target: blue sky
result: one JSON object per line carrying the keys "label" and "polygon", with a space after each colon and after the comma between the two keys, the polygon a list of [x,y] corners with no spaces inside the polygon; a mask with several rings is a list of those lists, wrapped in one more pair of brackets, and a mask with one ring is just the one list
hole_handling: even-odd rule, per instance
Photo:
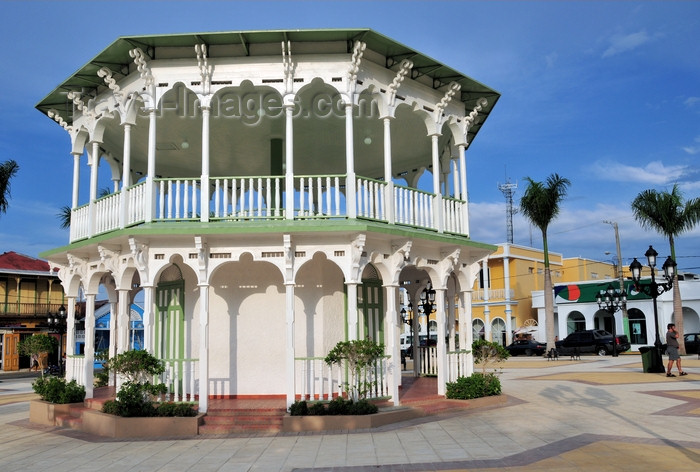
{"label": "blue sky", "polygon": [[[515,203],[523,194],[526,176],[540,181],[555,172],[572,180],[570,192],[549,232],[550,251],[608,261],[615,257],[614,231],[604,220],[618,222],[625,266],[652,243],[664,259],[669,253],[668,242],[656,233],[643,231],[631,216],[630,201],[644,189],[668,190],[677,182],[687,199],[700,197],[700,1],[597,2],[407,1],[340,2],[327,0],[294,2],[84,1],[72,2],[0,1],[0,24],[6,40],[3,71],[0,77],[0,161],[15,159],[22,168],[12,183],[12,197],[7,214],[0,215],[0,251],[14,251],[33,255],[68,243],[68,232],[61,230],[56,216],[60,207],[70,203],[72,171],[68,134],[33,107],[40,99],[119,36],[231,30],[368,27],[416,49],[499,91],[503,96],[467,154],[472,239],[495,244],[506,241],[505,199],[497,186],[508,179],[517,184]],[[700,273],[700,231],[699,227],[676,240],[679,268]],[[514,219],[514,243],[541,248],[541,235],[517,214]]]}

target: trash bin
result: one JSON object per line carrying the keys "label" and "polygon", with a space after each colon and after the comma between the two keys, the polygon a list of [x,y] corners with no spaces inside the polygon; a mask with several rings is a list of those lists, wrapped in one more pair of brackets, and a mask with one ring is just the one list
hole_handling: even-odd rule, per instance
{"label": "trash bin", "polygon": [[639,349],[642,358],[643,370],[644,373],[656,373],[665,372],[659,350],[652,346],[641,346]]}

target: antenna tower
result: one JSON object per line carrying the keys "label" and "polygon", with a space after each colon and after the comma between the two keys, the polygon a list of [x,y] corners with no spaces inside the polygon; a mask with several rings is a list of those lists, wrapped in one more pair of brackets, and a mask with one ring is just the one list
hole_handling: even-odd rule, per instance
{"label": "antenna tower", "polygon": [[511,183],[509,178],[506,183],[498,185],[498,189],[503,193],[506,199],[506,221],[507,239],[507,243],[513,244],[513,216],[514,212],[513,205],[513,195],[517,187],[517,183]]}

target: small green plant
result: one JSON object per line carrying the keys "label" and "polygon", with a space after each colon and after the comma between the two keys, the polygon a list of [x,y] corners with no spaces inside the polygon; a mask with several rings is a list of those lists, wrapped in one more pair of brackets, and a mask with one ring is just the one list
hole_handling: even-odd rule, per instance
{"label": "small green plant", "polygon": [[480,364],[482,369],[482,373],[485,374],[488,367],[493,364],[497,364],[504,361],[510,357],[510,354],[504,347],[497,343],[479,339],[473,342],[472,347],[472,351],[474,358],[474,362]]}
{"label": "small green plant", "polygon": [[109,365],[109,353],[107,349],[105,349],[100,351],[95,354],[95,361],[102,361],[102,367],[101,371],[95,373],[94,380],[94,387],[100,387],[107,386],[109,383],[109,376],[110,372]]}
{"label": "small green plant", "polygon": [[349,341],[340,342],[326,355],[325,362],[329,365],[335,364],[342,365],[343,361],[347,362],[347,367],[350,377],[344,384],[346,390],[354,400],[365,398],[376,382],[368,380],[371,376],[367,375],[375,366],[376,361],[384,355],[384,344],[378,344],[371,340],[353,340]]}
{"label": "small green plant", "polygon": [[291,416],[322,416],[327,415],[331,416],[344,415],[364,415],[373,414],[378,412],[378,407],[372,403],[365,399],[355,402],[351,399],[347,400],[341,397],[337,397],[328,403],[318,402],[313,402],[310,407],[306,401],[297,401],[292,404],[289,409]]}
{"label": "small green plant", "polygon": [[[58,341],[55,337],[44,334],[35,334],[20,341],[18,345],[18,350],[20,354],[30,356],[36,356],[40,363],[45,355],[55,352],[58,347]],[[43,374],[44,365],[38,365]]]}
{"label": "small green plant", "polygon": [[297,400],[289,407],[289,411],[291,416],[304,416],[308,414],[308,406],[306,401],[301,401]]}
{"label": "small green plant", "polygon": [[157,416],[164,417],[192,417],[197,415],[197,411],[194,409],[192,404],[187,403],[183,403],[165,402],[167,403],[162,403],[156,408],[155,412]]}
{"label": "small green plant", "polygon": [[84,386],[78,385],[74,379],[67,383],[64,378],[50,376],[37,378],[32,385],[34,392],[40,396],[41,400],[56,404],[77,403],[83,402],[86,394]]}
{"label": "small green plant", "polygon": [[316,402],[311,405],[308,410],[308,415],[317,416],[322,416],[327,414],[327,412],[326,408],[324,404],[319,402]]}
{"label": "small green plant", "polygon": [[126,379],[117,393],[116,399],[104,403],[102,411],[106,413],[127,417],[143,417],[156,416],[156,408],[154,404],[154,397],[167,392],[167,387],[163,383],[151,384],[150,379],[163,373],[164,367],[161,361],[144,350],[131,350],[120,354],[109,360],[110,370]]}
{"label": "small green plant", "polygon": [[497,395],[501,395],[501,385],[500,380],[495,373],[479,373],[477,372],[468,377],[458,377],[455,382],[448,382],[446,385],[446,398],[451,399],[471,399]]}

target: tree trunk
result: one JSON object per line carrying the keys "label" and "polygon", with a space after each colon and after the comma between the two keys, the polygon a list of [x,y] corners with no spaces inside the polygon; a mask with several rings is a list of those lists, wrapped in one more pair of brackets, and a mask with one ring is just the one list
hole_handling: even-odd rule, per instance
{"label": "tree trunk", "polygon": [[675,323],[678,334],[679,352],[682,356],[686,354],[686,350],[684,340],[683,314],[682,311],[682,302],[677,275],[674,275],[673,292],[673,322]]}
{"label": "tree trunk", "polygon": [[544,301],[545,311],[546,337],[547,349],[556,348],[555,341],[554,310],[553,292],[550,268],[547,266],[544,270]]}

